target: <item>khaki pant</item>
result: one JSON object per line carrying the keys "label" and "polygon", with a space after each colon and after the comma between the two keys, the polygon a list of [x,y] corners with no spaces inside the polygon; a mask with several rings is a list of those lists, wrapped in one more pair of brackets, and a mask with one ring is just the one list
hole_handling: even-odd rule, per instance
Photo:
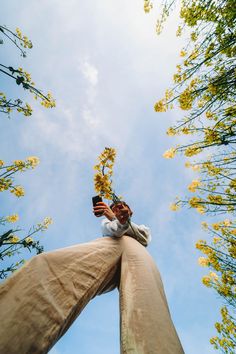
{"label": "khaki pant", "polygon": [[120,238],[103,237],[91,242],[44,253],[34,257],[2,284],[0,288],[0,354],[30,354],[47,353],[58,340],[64,334],[86,305],[93,297],[118,287],[120,295],[121,333],[121,354],[184,354],[183,350],[171,319],[160,275],[153,260],[144,247],[131,237],[124,236]]}

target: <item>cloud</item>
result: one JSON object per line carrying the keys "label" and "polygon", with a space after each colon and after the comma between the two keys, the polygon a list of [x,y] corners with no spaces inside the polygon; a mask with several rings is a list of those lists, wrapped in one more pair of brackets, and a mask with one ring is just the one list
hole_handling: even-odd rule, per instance
{"label": "cloud", "polygon": [[89,83],[91,85],[94,87],[97,85],[98,81],[98,71],[96,67],[87,61],[85,61],[81,64],[80,69],[81,71],[84,76]]}

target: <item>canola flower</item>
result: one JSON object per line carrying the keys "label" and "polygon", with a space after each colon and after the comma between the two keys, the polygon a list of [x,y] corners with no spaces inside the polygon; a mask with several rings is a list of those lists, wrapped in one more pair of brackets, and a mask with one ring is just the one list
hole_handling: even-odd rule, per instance
{"label": "canola flower", "polygon": [[164,151],[163,157],[167,159],[173,158],[176,154],[177,151],[176,148],[170,148],[170,149],[165,152]]}
{"label": "canola flower", "polygon": [[188,190],[191,192],[196,192],[196,189],[202,185],[203,184],[199,181],[201,180],[196,179],[195,180],[194,179],[188,187]]}
{"label": "canola flower", "polygon": [[24,172],[28,169],[34,169],[39,163],[40,162],[38,157],[34,156],[30,156],[24,160],[14,160],[11,164],[7,165],[5,165],[4,161],[0,159],[0,192],[6,191],[8,190],[13,194],[18,197],[21,197],[25,195],[25,192],[23,187],[18,185],[14,185],[14,180],[13,175],[18,172]]}
{"label": "canola flower", "polygon": [[25,238],[26,245],[27,243],[28,245],[33,243],[33,238],[29,237]]}
{"label": "canola flower", "polygon": [[144,11],[145,13],[149,13],[153,7],[153,5],[152,1],[148,0],[144,0]]}
{"label": "canola flower", "polygon": [[15,186],[15,188],[14,186],[12,190],[11,188],[11,193],[12,193],[19,198],[20,197],[24,196],[25,194],[24,188],[21,186]]}
{"label": "canola flower", "polygon": [[19,242],[20,240],[20,238],[18,236],[14,235],[13,235],[9,238],[10,239],[6,241],[14,244]]}
{"label": "canola flower", "polygon": [[175,203],[172,203],[170,206],[170,210],[172,211],[176,211],[180,210],[180,205]]}
{"label": "canola flower", "polygon": [[12,223],[14,223],[18,221],[19,219],[19,215],[17,214],[11,214],[13,215],[6,216],[6,221]]}
{"label": "canola flower", "polygon": [[99,163],[94,166],[94,169],[97,171],[94,177],[94,186],[95,190],[99,195],[104,197],[105,199],[112,200],[115,198],[117,198],[113,190],[112,184],[112,180],[111,180],[113,173],[113,169],[116,156],[116,150],[113,148],[106,147],[103,151],[98,157]]}
{"label": "canola flower", "polygon": [[198,260],[199,265],[200,265],[204,267],[210,266],[209,265],[210,263],[208,259],[204,257],[199,257]]}

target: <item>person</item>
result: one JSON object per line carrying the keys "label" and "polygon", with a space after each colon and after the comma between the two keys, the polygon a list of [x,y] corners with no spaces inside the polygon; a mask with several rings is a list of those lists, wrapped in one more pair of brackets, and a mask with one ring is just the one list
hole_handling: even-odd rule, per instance
{"label": "person", "polygon": [[102,202],[94,207],[93,212],[101,212],[105,218],[102,222],[103,236],[93,241],[39,254],[31,259],[0,286],[0,354],[46,354],[68,329],[90,300],[96,296],[112,290],[118,288],[120,300],[120,350],[122,354],[184,354],[183,349],[171,318],[160,274],[152,258],[147,251],[145,246],[150,242],[150,231],[143,225],[137,225],[130,221],[132,212],[129,206],[124,202],[109,206]]}
{"label": "person", "polygon": [[133,214],[132,210],[127,203],[123,201],[118,201],[120,202],[112,203],[109,207],[106,203],[102,202],[98,202],[93,209],[94,215],[106,216],[102,221],[102,232],[103,236],[120,237],[124,235],[124,234],[134,238],[139,242],[146,247],[150,243],[151,239],[150,229],[144,225],[137,225],[130,219]]}

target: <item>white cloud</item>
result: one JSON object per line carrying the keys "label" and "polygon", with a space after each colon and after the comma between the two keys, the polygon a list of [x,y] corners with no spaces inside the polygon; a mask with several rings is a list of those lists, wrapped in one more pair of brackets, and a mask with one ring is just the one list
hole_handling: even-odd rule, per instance
{"label": "white cloud", "polygon": [[85,61],[81,64],[80,69],[81,71],[84,76],[88,81],[90,85],[95,86],[97,85],[98,81],[98,71],[96,67],[87,61]]}

